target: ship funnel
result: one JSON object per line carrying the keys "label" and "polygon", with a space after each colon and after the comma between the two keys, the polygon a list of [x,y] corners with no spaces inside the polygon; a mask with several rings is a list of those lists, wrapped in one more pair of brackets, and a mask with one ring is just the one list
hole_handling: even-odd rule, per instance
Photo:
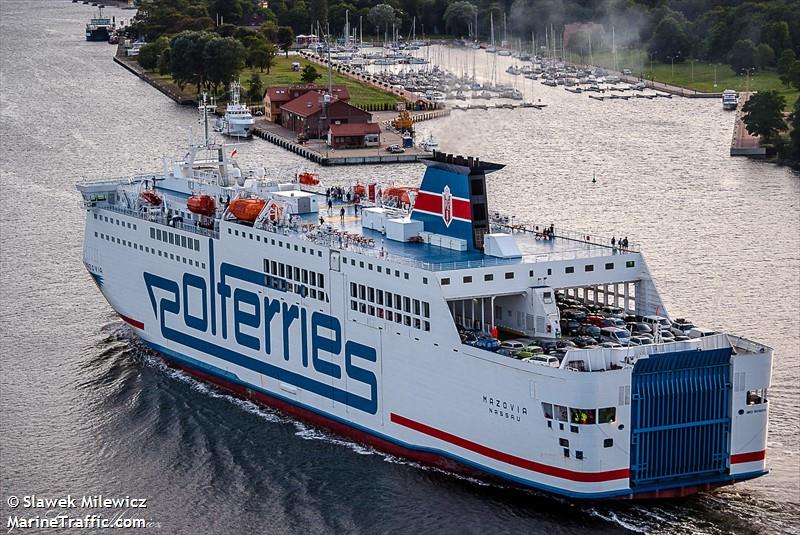
{"label": "ship funnel", "polygon": [[489,232],[489,212],[487,203],[485,174],[501,169],[505,165],[483,162],[476,158],[437,152],[430,158],[421,160],[427,167],[419,192],[416,198],[411,218],[423,222],[425,232],[451,237],[466,241],[467,250],[478,249],[482,250],[484,246],[484,235]]}

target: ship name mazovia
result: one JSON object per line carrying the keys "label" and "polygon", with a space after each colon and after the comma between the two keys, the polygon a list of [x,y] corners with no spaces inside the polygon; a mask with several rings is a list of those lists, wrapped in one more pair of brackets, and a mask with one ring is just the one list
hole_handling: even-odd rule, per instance
{"label": "ship name mazovia", "polygon": [[[669,316],[638,245],[610,246],[611,241],[548,222],[521,224],[492,213],[486,202],[486,174],[503,166],[437,152],[425,162],[426,170],[419,188],[355,183],[342,187],[294,179],[277,181],[264,170],[242,171],[228,147],[205,142],[154,174],[78,184],[86,214],[84,263],[110,305],[144,342],[177,367],[227,389],[391,453],[446,467],[499,477],[514,483],[576,498],[674,497],[764,475],[772,349],[725,333],[671,341]],[[606,308],[607,317],[651,325],[657,334],[651,342],[626,346],[626,329],[601,328],[607,346],[562,347],[573,319]],[[498,350],[498,336],[512,349]],[[500,418],[486,406],[514,416]],[[527,347],[513,351],[513,338]]]}

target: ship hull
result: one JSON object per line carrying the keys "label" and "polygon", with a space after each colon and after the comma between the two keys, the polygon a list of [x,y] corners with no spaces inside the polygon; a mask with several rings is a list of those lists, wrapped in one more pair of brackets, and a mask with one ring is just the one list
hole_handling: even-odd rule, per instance
{"label": "ship hull", "polygon": [[86,30],[86,41],[95,42],[106,42],[110,39],[110,34],[108,30],[104,28],[100,28],[102,29]]}
{"label": "ship hull", "polygon": [[[192,363],[192,359],[157,345],[143,341],[149,348],[157,352],[167,365],[184,372],[196,379],[219,388],[236,396],[269,408],[277,409],[283,413],[369,446],[386,453],[459,475],[476,478],[489,483],[510,484],[519,489],[541,491],[540,489],[475,466],[462,459],[455,459],[445,452],[424,451],[375,434],[365,429],[354,427],[350,423],[320,412],[310,407],[301,406],[285,398],[253,388],[253,386],[232,381],[214,373],[207,368],[203,369]],[[587,500],[652,500],[681,498],[766,475],[767,470],[759,470],[754,472],[719,478],[713,480],[668,488],[648,489],[617,495],[591,497]]]}

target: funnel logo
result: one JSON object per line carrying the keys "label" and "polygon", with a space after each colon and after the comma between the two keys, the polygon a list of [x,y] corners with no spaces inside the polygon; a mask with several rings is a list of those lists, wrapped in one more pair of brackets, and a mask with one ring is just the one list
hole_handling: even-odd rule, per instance
{"label": "funnel logo", "polygon": [[453,217],[453,199],[450,190],[449,186],[445,185],[444,189],[442,193],[442,217],[444,221],[446,227],[449,227]]}

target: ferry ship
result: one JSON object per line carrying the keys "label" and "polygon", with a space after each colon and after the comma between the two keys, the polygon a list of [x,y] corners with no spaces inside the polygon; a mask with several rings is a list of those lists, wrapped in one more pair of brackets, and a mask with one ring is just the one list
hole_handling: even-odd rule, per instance
{"label": "ferry ship", "polygon": [[[622,245],[559,225],[514,222],[489,210],[486,176],[504,165],[437,152],[423,162],[426,168],[419,188],[402,203],[384,203],[380,184],[353,185],[358,204],[327,206],[325,190],[312,191],[298,180],[282,182],[259,171],[242,170],[230,148],[206,139],[156,173],[77,184],[86,214],[84,264],[103,296],[139,338],[173,365],[198,378],[395,455],[440,467],[576,499],[673,498],[765,475],[772,349],[737,335],[703,331],[701,337],[671,341],[657,334],[669,317],[640,248],[624,241]],[[656,335],[651,343],[590,345],[581,349],[565,342],[565,304],[653,321]],[[562,345],[555,358],[526,358],[498,349],[499,338],[526,338],[541,346]]]}
{"label": "ferry ship", "polygon": [[102,7],[100,7],[97,16],[92,18],[86,25],[85,30],[85,35],[86,41],[108,41],[114,29],[114,23],[111,19],[102,17]]}

